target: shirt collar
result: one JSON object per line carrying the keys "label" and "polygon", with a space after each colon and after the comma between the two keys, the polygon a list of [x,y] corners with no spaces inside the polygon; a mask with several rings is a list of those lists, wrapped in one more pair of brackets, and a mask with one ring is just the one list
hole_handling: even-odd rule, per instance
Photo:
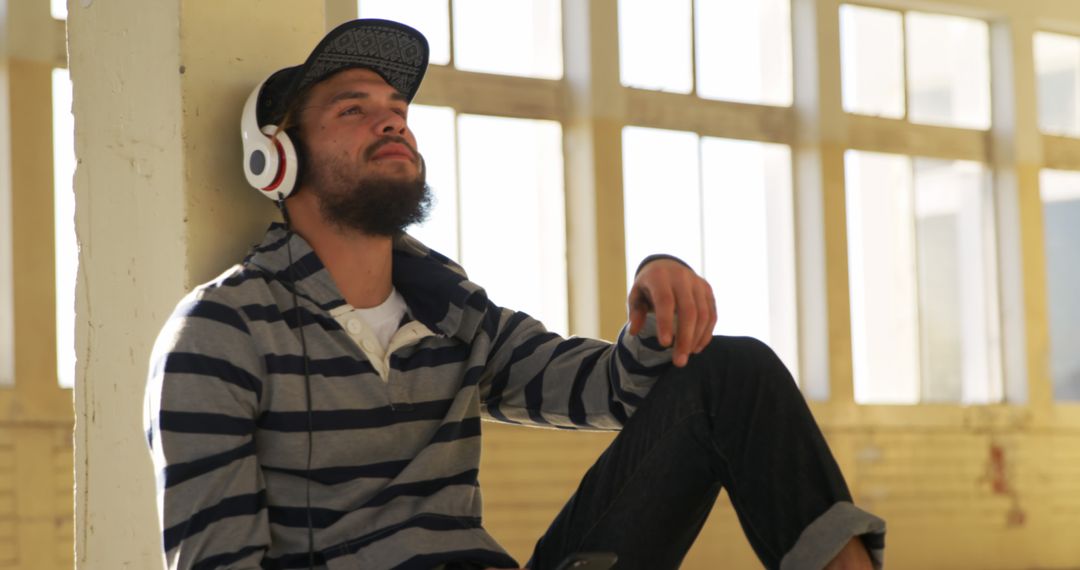
{"label": "shirt collar", "polygon": [[[469,280],[461,267],[445,256],[429,248],[413,237],[404,233],[393,240],[392,279],[394,286],[404,298],[413,316],[431,329],[467,342],[473,339],[490,306],[485,290]],[[245,262],[256,267],[274,279],[296,289],[297,294],[328,312],[346,303],[330,274],[309,244],[298,234],[288,231],[283,224],[276,222],[270,225],[261,243],[252,250]]]}

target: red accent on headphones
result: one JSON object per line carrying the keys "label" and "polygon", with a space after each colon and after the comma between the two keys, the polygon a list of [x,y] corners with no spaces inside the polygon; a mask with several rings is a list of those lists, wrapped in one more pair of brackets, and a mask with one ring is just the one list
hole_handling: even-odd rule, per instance
{"label": "red accent on headphones", "polygon": [[272,139],[279,157],[277,170],[274,178],[270,185],[261,190],[265,192],[273,192],[282,183],[285,173],[287,161],[283,146],[276,137]]}

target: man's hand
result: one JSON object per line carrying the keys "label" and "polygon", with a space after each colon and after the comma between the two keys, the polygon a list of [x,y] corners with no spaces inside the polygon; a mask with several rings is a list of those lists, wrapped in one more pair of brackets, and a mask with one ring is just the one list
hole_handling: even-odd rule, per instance
{"label": "man's hand", "polygon": [[[685,366],[691,353],[696,354],[705,348],[710,341],[717,318],[715,299],[710,285],[685,265],[670,259],[657,259],[646,264],[637,275],[628,297],[630,333],[636,335],[643,326],[650,310],[656,314],[659,341],[664,347],[671,346],[674,337],[675,346],[672,362],[678,367]],[[678,315],[678,330],[673,329],[676,315]]]}

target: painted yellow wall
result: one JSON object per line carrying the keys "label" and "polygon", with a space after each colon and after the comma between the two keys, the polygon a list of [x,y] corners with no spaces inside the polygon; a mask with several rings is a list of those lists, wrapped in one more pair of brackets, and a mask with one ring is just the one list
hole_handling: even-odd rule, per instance
{"label": "painted yellow wall", "polygon": [[[52,317],[51,148],[48,73],[56,63],[52,24],[19,27],[4,55],[9,121],[19,143],[9,147],[15,219],[17,389],[0,390],[0,568],[71,568],[73,541],[79,569],[152,568],[160,566],[152,478],[142,433],[141,398],[150,343],[180,295],[237,259],[273,215],[270,205],[246,189],[240,174],[236,120],[246,91],[266,72],[304,56],[326,25],[322,2],[311,0],[81,0],[71,2],[69,50],[75,88],[78,230],[82,250],[78,300],[76,422],[72,449],[71,394],[55,387]],[[821,88],[810,101],[798,101],[820,124],[798,123],[814,167],[799,171],[822,192],[824,252],[829,264],[822,297],[834,401],[813,406],[859,502],[888,520],[889,568],[1001,570],[1080,567],[1080,407],[1049,402],[1046,363],[1046,315],[1037,170],[1044,159],[1037,140],[994,147],[995,158],[1013,169],[1019,233],[1018,308],[1024,331],[1018,345],[1032,396],[1027,405],[966,408],[958,406],[856,407],[851,403],[844,267],[842,158],[846,121],[821,113],[822,101],[837,95]],[[621,203],[617,147],[607,144],[622,127],[620,115],[601,117],[588,91],[604,83],[594,75],[611,61],[598,60],[566,68],[571,91],[566,98],[568,149],[585,149],[597,159],[596,167],[567,165],[572,218],[571,243],[596,248],[596,267],[575,291],[576,328],[608,335],[620,325],[621,301],[608,293],[622,286],[621,217],[610,214]],[[550,432],[486,424],[482,477],[488,527],[521,561],[611,435]],[[1080,33],[1080,3],[1073,0],[955,0],[947,4],[971,15]],[[721,500],[684,568],[751,568],[757,566],[728,504]],[[600,45],[613,41],[609,23],[591,24],[583,36]],[[797,8],[828,15],[834,9],[824,0],[795,0]],[[437,71],[421,95],[431,101],[454,99],[440,90]],[[609,13],[614,0],[601,0],[576,15],[586,22],[592,12]],[[837,75],[837,61],[822,60],[821,77]],[[605,305],[590,307],[589,292],[601,292]],[[72,501],[72,466],[78,488]]]}

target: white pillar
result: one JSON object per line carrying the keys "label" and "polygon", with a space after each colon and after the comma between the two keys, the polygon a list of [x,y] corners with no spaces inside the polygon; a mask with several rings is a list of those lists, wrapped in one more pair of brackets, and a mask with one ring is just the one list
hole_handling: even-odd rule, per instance
{"label": "white pillar", "polygon": [[1046,300],[1045,253],[1043,239],[1042,204],[1039,192],[1039,170],[1044,161],[1037,112],[1036,74],[1034,66],[1033,36],[1038,26],[1033,17],[1013,17],[1007,22],[991,23],[992,101],[991,157],[993,161],[997,222],[1003,368],[1006,401],[1046,408],[1052,404],[1052,382],[1049,371],[1049,337]]}
{"label": "white pillar", "polygon": [[794,93],[797,122],[797,137],[793,150],[800,343],[800,377],[806,394],[815,399],[828,399],[835,404],[844,405],[853,402],[850,312],[848,301],[847,256],[844,181],[844,156],[847,122],[842,106],[841,96],[838,0],[793,0]]}
{"label": "white pillar", "polygon": [[569,113],[565,125],[564,150],[566,174],[568,272],[573,334],[613,340],[626,320],[626,270],[633,271],[634,267],[626,268],[622,188],[621,135],[625,113],[624,90],[620,83],[616,0],[563,0],[565,78],[568,90]]}
{"label": "white pillar", "polygon": [[238,260],[274,216],[271,204],[245,185],[242,174],[238,122],[241,105],[255,83],[279,67],[301,62],[323,33],[325,22],[322,0],[108,0],[70,0],[69,5],[69,60],[74,92],[77,168],[75,177],[77,233],[81,250],[77,293],[76,478],[76,566],[83,569],[160,568],[160,536],[155,514],[154,479],[143,430],[142,401],[149,353],[156,334],[178,300],[191,286],[209,279]]}

